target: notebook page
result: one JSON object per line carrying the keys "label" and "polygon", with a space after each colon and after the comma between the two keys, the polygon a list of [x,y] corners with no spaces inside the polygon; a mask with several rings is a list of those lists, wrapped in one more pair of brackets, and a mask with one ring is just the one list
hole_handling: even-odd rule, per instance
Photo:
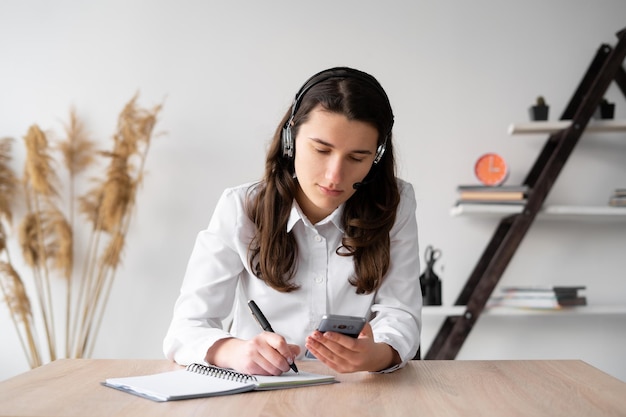
{"label": "notebook page", "polygon": [[105,381],[104,385],[157,401],[163,401],[231,394],[250,391],[255,388],[254,382],[240,382],[228,379],[222,379],[183,370],[141,376],[117,378],[110,378]]}

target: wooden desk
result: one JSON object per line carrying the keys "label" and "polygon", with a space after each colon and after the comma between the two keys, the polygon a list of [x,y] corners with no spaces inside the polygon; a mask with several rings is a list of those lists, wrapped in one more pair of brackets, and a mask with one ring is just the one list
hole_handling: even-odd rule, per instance
{"label": "wooden desk", "polygon": [[[337,375],[341,383],[274,391],[252,392],[228,396],[159,403],[101,386],[100,382],[109,377],[131,376],[180,369],[166,360],[77,360],[57,361],[0,383],[0,416],[227,416],[377,416],[534,416],[626,416],[626,384],[581,361],[413,361],[405,368],[390,374],[355,373]],[[297,367],[313,372],[335,374],[319,362],[300,362]]]}

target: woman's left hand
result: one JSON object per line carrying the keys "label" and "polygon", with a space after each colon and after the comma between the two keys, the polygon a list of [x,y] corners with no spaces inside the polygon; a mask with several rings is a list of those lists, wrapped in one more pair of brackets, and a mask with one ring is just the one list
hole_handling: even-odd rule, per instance
{"label": "woman's left hand", "polygon": [[374,341],[371,325],[367,323],[357,338],[353,338],[336,332],[323,332],[315,331],[308,336],[305,343],[308,350],[319,360],[337,372],[344,373],[363,371],[379,371],[400,363],[400,358],[397,352],[392,347],[385,343],[378,343]]}

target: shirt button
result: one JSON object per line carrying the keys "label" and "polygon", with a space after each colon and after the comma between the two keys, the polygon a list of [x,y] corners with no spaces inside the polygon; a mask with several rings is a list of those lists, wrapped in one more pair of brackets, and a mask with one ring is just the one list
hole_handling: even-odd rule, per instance
{"label": "shirt button", "polygon": [[316,242],[320,242],[322,241],[322,237],[319,235],[315,235],[315,238],[314,238]]}
{"label": "shirt button", "polygon": [[315,281],[317,284],[321,284],[324,280],[325,279],[321,276],[317,276],[315,277]]}

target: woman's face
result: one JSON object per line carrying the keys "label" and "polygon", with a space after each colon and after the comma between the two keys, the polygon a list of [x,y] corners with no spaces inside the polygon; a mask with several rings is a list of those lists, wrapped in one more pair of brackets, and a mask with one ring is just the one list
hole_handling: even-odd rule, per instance
{"label": "woman's face", "polygon": [[372,125],[363,121],[348,120],[344,115],[327,111],[319,105],[310,112],[308,121],[300,126],[295,141],[295,170],[299,185],[298,193],[296,199],[304,213],[313,224],[318,222],[330,214],[340,205],[349,199],[356,191],[352,185],[363,180],[372,166],[377,148],[378,130]]}

